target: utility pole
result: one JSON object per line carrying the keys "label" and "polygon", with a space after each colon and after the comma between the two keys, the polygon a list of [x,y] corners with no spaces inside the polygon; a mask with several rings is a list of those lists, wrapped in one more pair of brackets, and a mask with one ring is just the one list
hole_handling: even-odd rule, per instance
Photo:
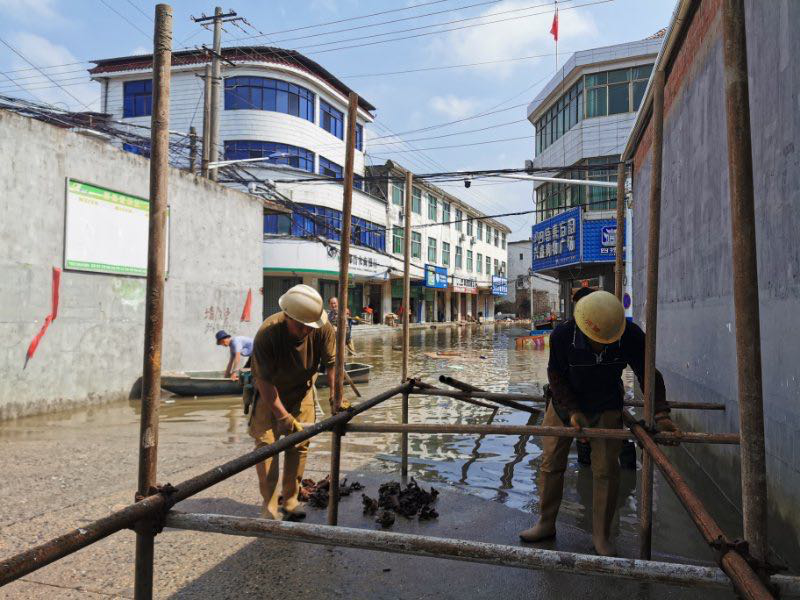
{"label": "utility pole", "polygon": [[201,172],[202,176],[208,178],[209,174],[208,164],[209,162],[210,142],[211,98],[211,65],[205,64],[204,87],[204,101],[203,124],[203,136],[202,159]]}
{"label": "utility pole", "polygon": [[[218,162],[219,132],[220,91],[221,73],[221,43],[222,23],[233,20],[237,14],[234,10],[223,14],[222,8],[216,6],[213,18],[203,15],[199,17],[192,17],[193,22],[202,24],[213,20],[213,48],[210,78],[210,90],[208,83],[208,68],[206,72],[207,79],[205,88],[207,92],[206,97],[210,97],[208,120],[204,123],[204,140],[208,140],[207,162]],[[205,175],[216,182],[217,176],[217,170],[208,170],[206,162]],[[208,135],[206,138],[206,130],[205,125],[208,125]]]}
{"label": "utility pole", "polygon": [[194,174],[196,170],[197,156],[197,137],[196,128],[193,126],[191,126],[189,135],[190,149],[190,162],[189,169],[192,174]]}
{"label": "utility pole", "polygon": [[[165,4],[158,4],[155,9],[154,49],[153,54],[153,100],[151,122],[151,142],[148,249],[145,315],[144,347],[137,497],[143,498],[153,493],[156,483],[156,478],[163,330],[166,224],[169,161],[169,118],[172,41],[172,8]],[[152,596],[154,549],[154,522],[146,518],[135,525],[136,537],[135,578],[134,592],[136,600],[150,600]]]}

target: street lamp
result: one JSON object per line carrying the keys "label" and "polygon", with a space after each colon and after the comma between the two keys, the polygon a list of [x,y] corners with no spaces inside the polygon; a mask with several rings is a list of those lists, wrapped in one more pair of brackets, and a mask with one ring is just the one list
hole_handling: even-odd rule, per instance
{"label": "street lamp", "polygon": [[276,152],[264,157],[251,158],[247,159],[240,159],[210,162],[208,165],[208,169],[215,169],[235,164],[259,162],[269,161],[275,158],[289,157],[291,154],[284,152]]}

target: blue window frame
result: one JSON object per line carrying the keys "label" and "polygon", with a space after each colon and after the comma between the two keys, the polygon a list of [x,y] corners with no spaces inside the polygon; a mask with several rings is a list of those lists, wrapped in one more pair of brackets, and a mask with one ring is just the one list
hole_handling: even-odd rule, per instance
{"label": "blue window frame", "polygon": [[364,181],[362,177],[358,175],[354,174],[353,179],[354,179],[354,183],[353,184],[355,188],[363,191],[364,187],[363,186]]}
{"label": "blue window frame", "polygon": [[340,139],[343,139],[343,135],[344,113],[333,107],[323,100],[320,100],[320,126],[327,131]]}
{"label": "blue window frame", "polygon": [[123,150],[146,157],[146,158],[150,158],[151,153],[150,140],[143,140],[139,142],[134,144],[130,143],[123,143]]}
{"label": "blue window frame", "polygon": [[276,155],[269,163],[287,165],[313,173],[314,169],[314,153],[306,149],[286,144],[271,142],[251,140],[225,140],[225,160],[238,160],[252,158],[261,158]]}
{"label": "blue window frame", "polygon": [[343,176],[343,168],[339,165],[321,156],[319,158],[319,174],[327,176],[341,179]]}
{"label": "blue window frame", "polygon": [[142,80],[124,82],[123,89],[123,118],[146,116],[152,115],[152,79]]}
{"label": "blue window frame", "polygon": [[359,124],[356,124],[356,135],[355,146],[358,151],[363,151],[363,126]]}
{"label": "blue window frame", "polygon": [[254,77],[230,77],[225,79],[225,110],[262,110],[279,112],[295,116],[314,122],[315,118],[314,106],[315,100],[315,94],[307,89],[298,85],[270,78]]}

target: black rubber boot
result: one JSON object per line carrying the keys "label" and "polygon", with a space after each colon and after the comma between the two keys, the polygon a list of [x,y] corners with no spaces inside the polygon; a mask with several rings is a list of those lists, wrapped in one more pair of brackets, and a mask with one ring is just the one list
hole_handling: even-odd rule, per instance
{"label": "black rubber boot", "polygon": [[576,441],[577,451],[577,459],[579,464],[588,466],[591,465],[591,445],[587,442],[582,442],[578,440]]}
{"label": "black rubber boot", "polygon": [[623,443],[619,456],[619,461],[621,468],[629,470],[636,470],[637,466],[637,454],[635,445],[632,441],[628,440]]}

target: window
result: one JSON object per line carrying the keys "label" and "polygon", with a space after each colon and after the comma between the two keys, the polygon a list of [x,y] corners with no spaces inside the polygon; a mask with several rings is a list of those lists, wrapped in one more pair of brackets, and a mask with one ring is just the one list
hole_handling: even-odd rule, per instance
{"label": "window", "polygon": [[455,251],[455,269],[463,269],[463,250],[461,246],[456,246]]}
{"label": "window", "polygon": [[487,254],[486,259],[486,264],[485,273],[487,276],[491,274],[491,259]]}
{"label": "window", "polygon": [[344,117],[343,113],[332,106],[323,100],[320,100],[320,126],[327,131],[340,139],[343,139],[343,131]]}
{"label": "window", "polygon": [[[333,240],[341,240],[342,212],[338,210],[310,204],[296,204],[291,215],[264,215],[264,234],[288,234],[295,237],[314,238],[320,236]],[[384,252],[386,248],[386,233],[383,227],[375,223],[356,217],[351,217],[351,244],[371,248]]]}
{"label": "window", "polygon": [[433,221],[437,221],[438,212],[437,207],[438,209],[438,204],[437,199],[433,196],[429,194],[428,197],[428,218]]}
{"label": "window", "polygon": [[535,122],[536,136],[535,142],[537,155],[567,132],[584,117],[583,97],[584,81],[581,79],[564,93],[546,113]]}
{"label": "window", "polygon": [[292,220],[289,215],[283,214],[268,214],[264,216],[264,234],[272,234],[276,235],[281,234],[286,235],[290,234],[292,222]]}
{"label": "window", "polygon": [[499,233],[497,229],[495,229],[494,232],[494,245],[497,247],[499,247]]}
{"label": "window", "polygon": [[487,224],[486,229],[486,243],[491,245],[492,241],[492,231],[491,229]]}
{"label": "window", "polygon": [[143,156],[150,159],[150,140],[142,140],[135,144],[129,143],[123,143],[123,150],[125,151]]}
{"label": "window", "polygon": [[469,273],[473,271],[473,251],[469,250],[467,250],[466,269]]}
{"label": "window", "polygon": [[129,81],[123,83],[123,118],[145,116],[150,116],[152,113],[152,79],[147,80]]}
{"label": "window", "polygon": [[397,184],[392,184],[392,203],[402,208],[404,203],[404,191],[403,187]]}
{"label": "window", "polygon": [[404,231],[402,227],[397,226],[393,226],[393,253],[398,254],[404,254]]}
{"label": "window", "polygon": [[653,65],[646,65],[644,66],[632,68],[632,90],[633,110],[635,111],[639,109],[643,97],[646,89],[648,80],[652,71]]}
{"label": "window", "polygon": [[502,233],[501,238],[501,248],[505,250],[507,246],[506,237],[506,233]]}
{"label": "window", "polygon": [[273,164],[281,164],[304,170],[313,173],[314,169],[314,153],[306,149],[285,144],[252,140],[225,140],[224,145],[225,160],[235,160],[253,158],[263,158],[272,157],[271,161],[264,161]]}
{"label": "window", "polygon": [[506,261],[502,261],[501,264],[501,273],[504,277],[506,274]]}
{"label": "window", "polygon": [[446,242],[442,242],[442,265],[446,267],[450,265],[450,244]]}
{"label": "window", "polygon": [[470,215],[465,215],[468,219],[466,223],[466,232],[468,236],[472,236],[473,234],[473,220],[468,216]]}
{"label": "window", "polygon": [[244,77],[226,77],[224,98],[225,110],[262,110],[279,112],[302,118],[311,122],[315,121],[314,105],[315,97],[314,93],[303,87],[290,83],[270,78]]}
{"label": "window", "polygon": [[456,209],[456,219],[455,227],[457,231],[462,231],[462,226],[463,214],[461,210],[460,209]]}
{"label": "window", "polygon": [[493,262],[494,269],[493,274],[496,275],[498,274],[498,269],[499,263],[498,259],[495,258]]}
{"label": "window", "polygon": [[433,264],[437,262],[437,242],[436,238],[430,237],[428,239],[428,262]]}
{"label": "window", "polygon": [[524,256],[523,253],[520,253],[519,256],[519,260],[522,261],[524,260]]}
{"label": "window", "polygon": [[443,202],[442,207],[442,222],[448,224],[448,227],[451,220],[451,208],[449,203]]}
{"label": "window", "polygon": [[319,174],[340,179],[343,178],[343,168],[335,163],[321,156],[319,158]]}
{"label": "window", "polygon": [[483,239],[483,223],[482,221],[478,221],[477,226],[477,238],[479,241]]}
{"label": "window", "polygon": [[355,146],[358,151],[363,151],[363,126],[359,124],[356,124],[356,129],[355,136],[356,134]]}
{"label": "window", "polygon": [[414,187],[412,190],[412,197],[411,208],[412,212],[417,214],[421,214],[421,189]]}
{"label": "window", "polygon": [[419,232],[412,232],[411,245],[411,258],[421,258],[422,234]]}
{"label": "window", "polygon": [[353,184],[354,188],[361,190],[365,189],[364,188],[364,181],[363,177],[356,174],[354,174],[353,177]]}
{"label": "window", "polygon": [[592,117],[619,114],[636,111],[640,106],[653,65],[649,64],[637,67],[614,70],[585,76],[586,98],[586,118]]}
{"label": "window", "polygon": [[481,253],[477,253],[477,259],[476,263],[477,269],[477,273],[482,273],[482,270],[483,256]]}

